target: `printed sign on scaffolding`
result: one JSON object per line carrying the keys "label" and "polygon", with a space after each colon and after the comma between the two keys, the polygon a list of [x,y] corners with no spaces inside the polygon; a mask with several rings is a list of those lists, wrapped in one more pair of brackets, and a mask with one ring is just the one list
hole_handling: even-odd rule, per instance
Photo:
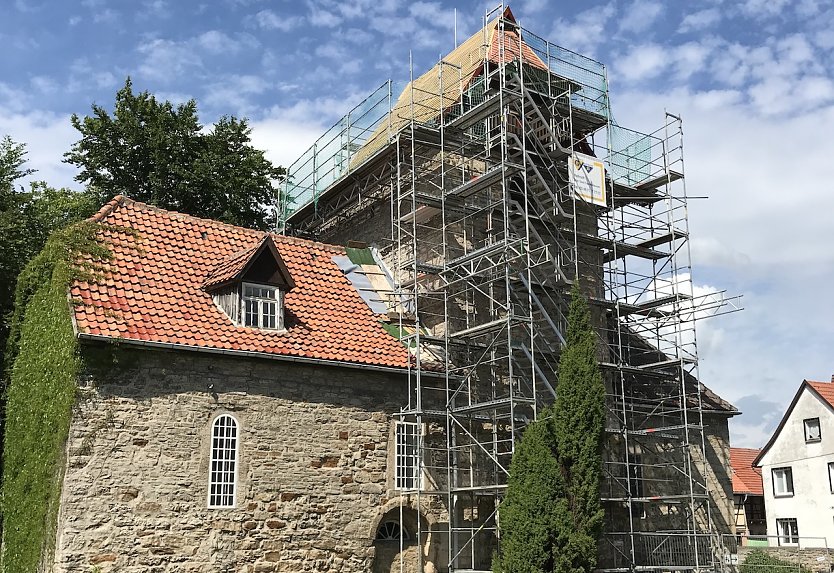
{"label": "printed sign on scaffolding", "polygon": [[569,166],[569,180],[574,193],[578,197],[594,205],[606,206],[605,168],[603,162],[594,157],[579,153],[573,153]]}

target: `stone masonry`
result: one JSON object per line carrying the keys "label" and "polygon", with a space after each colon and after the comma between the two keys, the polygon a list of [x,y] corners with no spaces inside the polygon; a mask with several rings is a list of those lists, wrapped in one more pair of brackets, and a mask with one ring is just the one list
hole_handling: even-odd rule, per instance
{"label": "stone masonry", "polygon": [[[159,572],[364,571],[374,570],[374,535],[381,518],[401,503],[393,488],[392,413],[399,410],[407,393],[405,375],[199,352],[138,349],[115,345],[81,347],[89,369],[81,381],[70,433],[53,568],[54,572],[81,571]],[[240,435],[237,506],[232,509],[206,509],[211,423],[219,413],[230,413],[239,421]]]}

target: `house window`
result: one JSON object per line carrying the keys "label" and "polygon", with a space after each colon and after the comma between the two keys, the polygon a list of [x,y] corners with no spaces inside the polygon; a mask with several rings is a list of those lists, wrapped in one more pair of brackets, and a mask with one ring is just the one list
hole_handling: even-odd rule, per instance
{"label": "house window", "polygon": [[834,493],[834,462],[829,462],[827,465],[828,469],[828,473],[829,483],[831,493]]}
{"label": "house window", "polygon": [[274,287],[244,283],[242,293],[243,326],[270,329],[283,329],[283,317],[280,311],[281,293],[279,289]]}
{"label": "house window", "polygon": [[772,471],[774,497],[790,496],[794,495],[794,490],[792,476],[792,471],[790,467],[784,468],[774,468]]}
{"label": "house window", "polygon": [[412,490],[419,489],[421,485],[418,442],[419,438],[419,423],[396,421],[395,466],[395,488],[401,490]]}
{"label": "house window", "polygon": [[212,424],[212,435],[211,454],[209,474],[208,508],[230,508],[235,506],[236,494],[237,461],[238,443],[238,423],[232,415],[224,414],[217,417]]}
{"label": "house window", "polygon": [[821,431],[819,418],[803,419],[804,433],[806,443],[821,441]]}
{"label": "house window", "polygon": [[779,545],[795,545],[799,543],[798,532],[797,519],[793,518],[788,518],[784,519],[776,519],[776,526],[779,543]]}

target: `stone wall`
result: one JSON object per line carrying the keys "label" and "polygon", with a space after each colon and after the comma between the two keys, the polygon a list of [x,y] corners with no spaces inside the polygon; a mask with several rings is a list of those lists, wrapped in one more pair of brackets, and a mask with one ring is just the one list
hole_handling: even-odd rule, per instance
{"label": "stone wall", "polygon": [[[833,566],[831,549],[824,547],[799,548],[795,547],[764,547],[738,546],[735,566],[725,567],[726,573],[736,573],[739,569],[738,565],[743,564],[748,555],[753,551],[762,551],[768,555],[784,561],[790,565],[783,568],[784,572],[798,571],[803,567],[803,573],[811,572],[816,573],[829,573]],[[762,569],[762,573],[772,573],[780,568],[776,567],[757,567],[748,565],[748,570],[754,573],[756,569]]]}
{"label": "stone wall", "polygon": [[[53,571],[210,571],[368,571],[374,568],[376,527],[384,515],[401,503],[393,488],[391,413],[399,410],[407,393],[405,376],[354,369],[328,367],[182,351],[131,349],[112,346],[83,348],[89,370],[83,378],[71,426]],[[240,438],[237,503],[234,509],[206,509],[211,423],[219,413],[231,413],[240,423]],[[437,557],[438,544],[427,536],[420,540],[426,563]],[[442,520],[443,508],[419,508],[413,499],[404,504],[423,511],[428,522]]]}

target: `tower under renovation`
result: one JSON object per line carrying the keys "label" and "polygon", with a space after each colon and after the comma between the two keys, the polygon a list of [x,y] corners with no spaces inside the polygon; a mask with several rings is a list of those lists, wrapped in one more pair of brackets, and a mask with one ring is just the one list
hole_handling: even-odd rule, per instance
{"label": "tower under renovation", "polygon": [[279,214],[281,231],[331,242],[363,241],[375,247],[379,265],[386,270],[388,326],[412,351],[409,392],[403,399],[399,430],[413,434],[415,447],[395,454],[417,457],[421,471],[398,480],[403,507],[417,510],[415,562],[402,565],[408,571],[487,571],[500,541],[500,511],[513,451],[527,424],[558,394],[558,357],[565,342],[567,306],[575,282],[590,301],[606,391],[607,418],[603,494],[607,528],[599,546],[600,570],[694,570],[714,568],[718,533],[729,532],[723,491],[716,493],[710,468],[710,435],[705,419],[731,407],[700,385],[694,322],[699,318],[722,312],[727,302],[721,294],[695,297],[691,280],[681,120],[668,112],[658,130],[644,135],[613,122],[605,68],[598,62],[555,45],[524,29],[502,5],[486,15],[482,29],[401,90],[386,82],[319,139],[289,170]]}

